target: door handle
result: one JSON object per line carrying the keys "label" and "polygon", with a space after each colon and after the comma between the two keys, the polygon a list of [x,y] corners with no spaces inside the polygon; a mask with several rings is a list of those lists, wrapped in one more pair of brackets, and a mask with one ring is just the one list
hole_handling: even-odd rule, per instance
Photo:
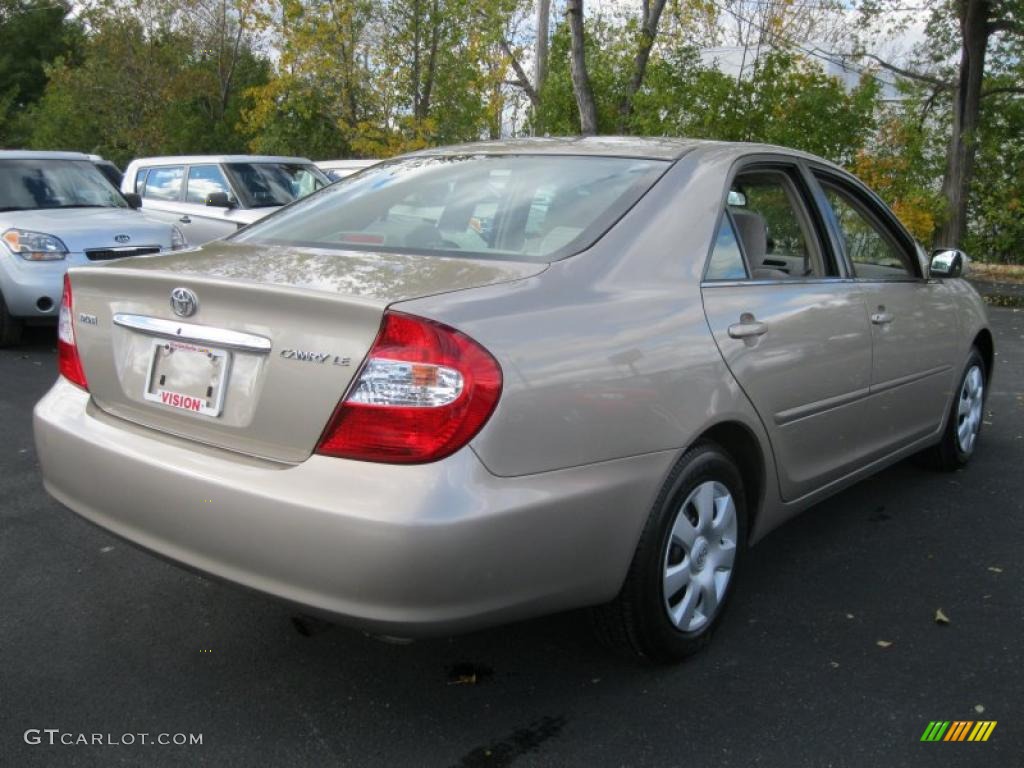
{"label": "door handle", "polygon": [[191,219],[187,214],[179,218],[179,222],[185,224],[189,224],[191,223]]}
{"label": "door handle", "polygon": [[893,316],[890,312],[880,311],[871,315],[871,322],[876,325],[882,325],[890,323],[893,321]]}
{"label": "door handle", "polygon": [[757,321],[751,313],[745,313],[740,316],[740,322],[729,326],[727,332],[730,337],[736,339],[748,339],[764,335],[768,329],[767,323]]}

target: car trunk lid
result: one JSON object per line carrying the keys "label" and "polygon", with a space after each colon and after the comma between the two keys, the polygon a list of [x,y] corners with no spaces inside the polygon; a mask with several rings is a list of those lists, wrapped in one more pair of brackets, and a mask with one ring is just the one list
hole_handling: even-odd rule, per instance
{"label": "car trunk lid", "polygon": [[[547,265],[455,259],[413,255],[323,251],[216,244],[197,251],[131,259],[99,267],[71,271],[77,343],[94,403],[104,411],[142,425],[199,442],[273,460],[296,462],[308,457],[377,335],[385,308],[392,302],[523,278],[542,271]],[[173,291],[182,311],[190,308],[188,299],[195,299],[195,312],[181,318],[172,307]]]}

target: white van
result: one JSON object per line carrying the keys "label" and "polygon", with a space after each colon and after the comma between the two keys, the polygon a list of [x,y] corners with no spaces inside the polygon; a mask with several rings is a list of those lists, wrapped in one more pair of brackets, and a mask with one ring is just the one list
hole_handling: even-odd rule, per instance
{"label": "white van", "polygon": [[190,244],[200,244],[223,237],[285,205],[329,184],[330,180],[308,159],[295,157],[238,155],[207,155],[140,158],[131,162],[125,172],[121,187],[122,192],[139,194],[143,210],[181,227]]}

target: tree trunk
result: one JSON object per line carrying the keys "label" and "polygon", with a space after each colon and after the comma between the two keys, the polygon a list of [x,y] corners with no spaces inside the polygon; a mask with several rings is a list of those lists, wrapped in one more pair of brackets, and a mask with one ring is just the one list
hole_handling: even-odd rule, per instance
{"label": "tree trunk", "polygon": [[584,0],[567,0],[566,13],[571,35],[571,75],[574,93],[580,115],[581,135],[586,136],[595,135],[597,130],[596,106],[585,60],[585,44],[583,10]]}
{"label": "tree trunk", "polygon": [[413,55],[411,79],[411,84],[413,108],[413,113],[416,118],[420,117],[421,85],[421,65],[420,61],[421,35],[421,5],[420,0],[415,0],[412,7],[413,22]]}
{"label": "tree trunk", "polygon": [[989,34],[990,0],[956,0],[962,41],[959,73],[953,96],[953,122],[943,183],[943,193],[947,208],[945,219],[934,233],[934,247],[959,247],[966,230],[969,187],[973,176],[985,60]]}
{"label": "tree trunk", "polygon": [[640,37],[638,48],[634,59],[633,72],[619,107],[619,117],[618,128],[620,133],[627,133],[628,124],[633,112],[634,97],[642,84],[649,58],[657,34],[660,18],[667,0],[654,0],[653,4],[648,0],[644,0]]}
{"label": "tree trunk", "polygon": [[433,0],[431,8],[430,25],[430,47],[428,57],[426,79],[423,86],[418,110],[416,115],[419,120],[424,120],[429,116],[433,86],[436,78],[436,73],[441,20],[439,12],[439,0]]}
{"label": "tree trunk", "polygon": [[537,12],[535,55],[535,69],[534,90],[539,93],[542,89],[547,76],[549,39],[550,5],[550,0],[539,0]]}

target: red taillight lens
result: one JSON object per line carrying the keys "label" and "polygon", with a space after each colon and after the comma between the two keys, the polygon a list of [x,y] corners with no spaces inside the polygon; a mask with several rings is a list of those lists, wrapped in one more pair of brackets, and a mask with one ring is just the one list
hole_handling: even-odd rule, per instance
{"label": "red taillight lens", "polygon": [[458,331],[436,322],[396,312],[386,312],[380,332],[353,386],[334,414],[316,451],[321,454],[352,459],[390,463],[422,463],[437,460],[454,453],[476,435],[493,412],[501,391],[502,376],[499,364],[481,345]]}
{"label": "red taillight lens", "polygon": [[57,353],[59,373],[71,382],[84,389],[88,389],[87,381],[81,363],[77,348],[73,323],[73,298],[69,277],[65,273],[63,285],[63,293],[59,312]]}

